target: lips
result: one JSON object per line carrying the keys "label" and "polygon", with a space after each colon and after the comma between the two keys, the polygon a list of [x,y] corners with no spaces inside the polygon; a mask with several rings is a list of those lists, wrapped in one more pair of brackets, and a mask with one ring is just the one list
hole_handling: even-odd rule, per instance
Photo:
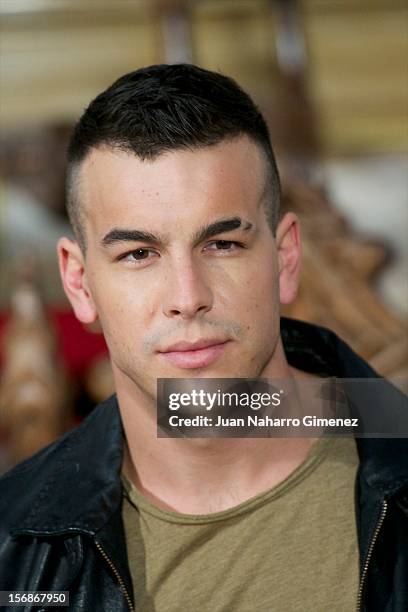
{"label": "lips", "polygon": [[229,343],[229,340],[215,339],[202,339],[192,343],[186,342],[179,342],[174,344],[159,352],[159,354],[162,358],[176,366],[186,369],[200,368],[205,367],[215,362],[223,353]]}
{"label": "lips", "polygon": [[226,342],[226,340],[218,339],[201,339],[193,343],[183,341],[174,344],[159,352],[165,353],[172,352],[187,352],[204,349],[211,346],[215,346]]}

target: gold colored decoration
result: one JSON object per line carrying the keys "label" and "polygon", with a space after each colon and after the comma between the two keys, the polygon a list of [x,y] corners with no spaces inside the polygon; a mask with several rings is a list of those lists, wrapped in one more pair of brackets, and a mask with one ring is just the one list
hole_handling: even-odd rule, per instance
{"label": "gold colored decoration", "polygon": [[4,334],[2,350],[4,362],[0,386],[0,422],[7,432],[8,450],[12,462],[17,463],[53,441],[63,432],[67,424],[67,386],[57,354],[57,346],[56,339],[46,315],[40,294],[32,280],[32,275],[24,272],[18,281],[11,297],[11,315]]}

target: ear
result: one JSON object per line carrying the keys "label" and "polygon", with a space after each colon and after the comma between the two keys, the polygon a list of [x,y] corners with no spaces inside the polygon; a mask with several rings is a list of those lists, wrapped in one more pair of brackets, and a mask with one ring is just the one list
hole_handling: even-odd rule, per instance
{"label": "ear", "polygon": [[300,231],[298,219],[295,214],[289,212],[284,215],[278,226],[276,234],[276,243],[278,252],[279,270],[279,278],[280,304],[290,304],[295,298],[297,293],[299,281],[301,253],[300,242]]}
{"label": "ear", "polygon": [[96,308],[89,289],[85,269],[85,263],[84,256],[77,242],[65,237],[59,240],[57,245],[60,274],[65,292],[72,306],[78,320],[85,324],[89,324],[94,322],[98,319]]}

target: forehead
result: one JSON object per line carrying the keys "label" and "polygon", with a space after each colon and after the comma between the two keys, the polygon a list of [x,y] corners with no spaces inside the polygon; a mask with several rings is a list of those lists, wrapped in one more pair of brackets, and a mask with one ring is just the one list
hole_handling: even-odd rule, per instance
{"label": "forehead", "polygon": [[256,209],[266,190],[268,179],[267,162],[259,147],[247,137],[241,137],[212,146],[187,150],[175,150],[161,155],[152,161],[143,161],[131,153],[110,149],[94,149],[83,162],[79,175],[79,196],[88,228],[100,234],[114,226],[126,226],[137,221],[138,226],[154,223],[169,227],[176,219],[191,223],[209,221],[213,215],[228,214],[248,214],[249,209]]}

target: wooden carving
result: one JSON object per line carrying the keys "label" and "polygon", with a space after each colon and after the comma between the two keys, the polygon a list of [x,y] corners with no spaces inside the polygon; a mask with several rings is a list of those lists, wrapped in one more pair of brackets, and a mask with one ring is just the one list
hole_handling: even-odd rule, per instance
{"label": "wooden carving", "polygon": [[366,240],[362,236],[357,235],[330,203],[323,193],[307,185],[292,179],[284,188],[283,211],[290,210],[298,214],[301,222],[303,261],[302,273],[299,294],[295,302],[284,309],[284,314],[316,323],[334,330],[382,374],[391,377],[408,376],[408,356],[407,325],[384,306],[372,286],[372,281],[384,265],[387,256],[386,249],[379,243]]}
{"label": "wooden carving", "polygon": [[32,282],[26,278],[21,277],[11,297],[11,315],[4,334],[2,350],[3,358],[3,365],[0,383],[0,421],[6,432],[11,463],[15,463],[29,456],[56,438],[65,430],[66,422],[67,387],[58,358],[56,340],[47,318],[39,293]]}

